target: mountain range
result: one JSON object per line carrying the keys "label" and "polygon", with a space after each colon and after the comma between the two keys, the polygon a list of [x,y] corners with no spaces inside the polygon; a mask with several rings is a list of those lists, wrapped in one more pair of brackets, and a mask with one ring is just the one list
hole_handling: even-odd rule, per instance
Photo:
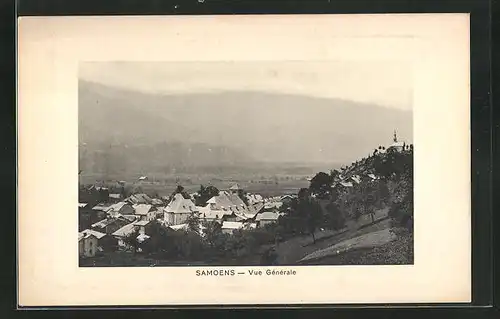
{"label": "mountain range", "polygon": [[412,112],[351,101],[296,95],[249,91],[232,91],[170,95],[144,93],[80,80],[78,93],[79,123],[80,167],[91,173],[104,172],[153,173],[159,171],[209,171],[215,167],[228,167],[310,165],[347,163],[365,156],[378,146],[391,144],[394,128],[399,136],[411,144],[412,138]]}

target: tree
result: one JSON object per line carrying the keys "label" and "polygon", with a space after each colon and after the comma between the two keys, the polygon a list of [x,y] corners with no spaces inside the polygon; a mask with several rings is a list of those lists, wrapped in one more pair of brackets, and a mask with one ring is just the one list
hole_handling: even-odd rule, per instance
{"label": "tree", "polygon": [[387,204],[389,197],[390,194],[389,191],[387,184],[385,181],[379,180],[377,184],[377,195],[379,203],[381,206],[385,204]]}
{"label": "tree", "polygon": [[246,205],[248,206],[248,199],[246,195],[246,192],[244,190],[240,189],[238,191],[238,196],[245,204]]}
{"label": "tree", "polygon": [[135,229],[135,230],[126,236],[124,237],[123,241],[130,247],[131,247],[134,254],[136,253],[138,248],[139,248],[139,243],[137,239],[137,238],[139,235],[139,233],[137,229]]}
{"label": "tree", "polygon": [[232,254],[232,255],[237,256],[241,255],[247,244],[246,240],[245,239],[241,230],[234,230],[232,235],[227,237],[227,240],[225,241],[225,245],[224,249]]}
{"label": "tree", "polygon": [[312,193],[316,194],[319,198],[324,198],[329,194],[331,186],[333,181],[332,177],[328,174],[323,172],[320,172],[314,176],[311,180],[309,188],[310,189]]}
{"label": "tree", "polygon": [[211,185],[210,185],[206,187],[204,185],[200,185],[200,189],[196,195],[195,196],[195,205],[200,206],[206,206],[208,200],[213,197],[219,195],[219,190],[215,187]]}
{"label": "tree", "polygon": [[290,209],[283,221],[283,226],[291,228],[295,232],[297,231],[301,233],[307,231],[312,237],[314,244],[316,241],[315,232],[323,223],[324,219],[322,209],[317,201],[310,197],[309,191],[306,189],[300,189],[297,200],[292,201]]}
{"label": "tree", "polygon": [[331,170],[330,173],[330,177],[332,181],[336,180],[339,176],[340,175],[340,171],[339,171],[335,169],[333,170]]}
{"label": "tree", "polygon": [[132,190],[131,191],[131,195],[138,194],[142,194],[143,192],[143,190],[141,186],[139,185],[134,185]]}
{"label": "tree", "polygon": [[203,242],[201,237],[197,234],[193,232],[189,232],[177,231],[174,236],[177,254],[187,258],[198,259],[204,256],[206,250]]}
{"label": "tree", "polygon": [[[308,198],[310,196],[310,192],[309,189],[305,188],[301,188],[298,192],[298,196],[297,200],[300,200],[298,201]],[[293,201],[292,202],[293,204]]]}
{"label": "tree", "polygon": [[215,221],[210,221],[208,222],[204,222],[203,225],[205,228],[204,232],[205,234],[205,239],[211,247],[215,247],[217,242],[217,241],[222,233],[222,228],[221,224]]}
{"label": "tree", "polygon": [[170,247],[168,245],[170,241],[168,235],[170,230],[159,222],[155,220],[148,225],[148,235],[150,238],[141,244],[141,248],[146,252],[153,253],[162,253],[168,251]]}
{"label": "tree", "polygon": [[260,264],[264,266],[269,266],[276,265],[278,261],[278,254],[277,254],[275,249],[274,248],[270,248],[264,252],[261,258]]}
{"label": "tree", "polygon": [[318,228],[322,225],[324,219],[323,216],[322,209],[318,202],[312,199],[310,199],[307,210],[305,213],[306,223],[308,230],[311,235],[313,239],[313,243],[316,243],[315,233]]}
{"label": "tree", "polygon": [[353,202],[354,216],[356,220],[363,215],[370,215],[372,222],[376,221],[375,220],[375,211],[378,207],[378,202],[377,189],[369,182],[360,184],[352,200]]}
{"label": "tree", "polygon": [[335,202],[332,201],[326,205],[326,211],[327,213],[325,217],[325,226],[330,229],[336,230],[341,229],[345,226],[345,219],[344,215],[338,206]]}
{"label": "tree", "polygon": [[187,218],[186,222],[188,230],[189,230],[198,234],[200,234],[201,229],[200,228],[200,222],[199,213],[195,212],[194,212],[190,214],[191,215]]}
{"label": "tree", "polygon": [[150,191],[146,194],[152,198],[159,198],[160,196],[158,191],[156,190],[152,190]]}
{"label": "tree", "polygon": [[171,195],[169,201],[171,201],[174,197],[175,195],[179,193],[180,194],[186,199],[190,199],[190,195],[187,193],[182,185],[178,185],[174,191]]}

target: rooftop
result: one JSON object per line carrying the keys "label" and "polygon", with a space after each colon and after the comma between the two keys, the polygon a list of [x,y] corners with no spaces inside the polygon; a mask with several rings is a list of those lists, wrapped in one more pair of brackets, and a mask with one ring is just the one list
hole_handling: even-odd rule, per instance
{"label": "rooftop", "polygon": [[339,182],[339,184],[345,187],[353,187],[353,186],[352,182]]}
{"label": "rooftop", "polygon": [[91,235],[95,236],[97,239],[101,239],[103,237],[107,235],[104,233],[99,232],[94,230],[86,229],[79,233],[79,236],[87,237]]}
{"label": "rooftop", "polygon": [[142,193],[137,193],[139,194],[134,194],[128,197],[126,200],[132,204],[152,204],[153,200],[153,199],[146,194]]}
{"label": "rooftop", "polygon": [[151,221],[143,220],[141,221],[139,221],[135,222],[135,225],[138,226],[145,226],[149,224],[150,222]]}
{"label": "rooftop", "polygon": [[115,236],[120,237],[124,237],[128,235],[133,233],[135,230],[135,223],[133,222],[131,223],[126,225],[115,231],[112,235]]}
{"label": "rooftop", "polygon": [[250,228],[256,228],[256,223],[246,224],[242,222],[234,222],[224,221],[222,225],[222,229],[240,229],[246,227],[244,226],[248,226]]}
{"label": "rooftop", "polygon": [[175,213],[173,214],[182,213],[188,213],[192,212],[197,211],[197,209],[194,203],[189,199],[185,199],[182,194],[176,193],[172,201],[166,206],[164,210],[169,213]]}
{"label": "rooftop", "polygon": [[150,211],[152,207],[152,205],[148,204],[135,204],[134,206],[133,204],[134,211],[135,209],[135,214],[140,215],[147,215]]}
{"label": "rooftop", "polygon": [[270,212],[264,212],[257,215],[256,220],[277,220],[279,216],[279,214],[278,213]]}

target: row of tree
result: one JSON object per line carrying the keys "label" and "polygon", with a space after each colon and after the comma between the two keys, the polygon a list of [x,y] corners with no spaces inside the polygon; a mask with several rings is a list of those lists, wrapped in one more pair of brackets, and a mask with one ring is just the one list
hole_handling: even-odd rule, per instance
{"label": "row of tree", "polygon": [[[281,208],[283,215],[279,220],[280,229],[285,235],[292,235],[309,233],[315,243],[315,231],[320,228],[337,230],[343,228],[347,219],[357,220],[364,215],[370,216],[374,223],[376,211],[386,207],[390,207],[389,214],[393,221],[395,226],[403,226],[412,227],[413,213],[413,145],[405,147],[401,152],[390,149],[386,152],[372,155],[359,164],[343,168],[343,172],[356,173],[355,167],[360,172],[371,172],[381,178],[377,180],[365,179],[359,183],[354,183],[353,187],[347,190],[340,188],[331,188],[342,172],[333,169],[330,173],[320,172],[311,179],[309,188],[300,190],[296,199]],[[389,185],[394,185],[390,190]]]}
{"label": "row of tree", "polygon": [[[223,259],[227,260],[252,256],[260,255],[260,249],[262,245],[272,245],[276,243],[275,226],[270,226],[254,229],[244,229],[236,230],[231,234],[223,233],[219,222],[204,222],[200,224],[199,219],[193,217],[188,220],[186,229],[182,230],[174,230],[154,220],[148,230],[148,234],[149,238],[140,243],[137,239],[139,233],[135,231],[127,236],[124,241],[134,253],[140,251],[145,254],[161,259],[181,261],[195,261],[202,260],[208,262],[212,260]],[[201,236],[200,226],[204,228]]]}

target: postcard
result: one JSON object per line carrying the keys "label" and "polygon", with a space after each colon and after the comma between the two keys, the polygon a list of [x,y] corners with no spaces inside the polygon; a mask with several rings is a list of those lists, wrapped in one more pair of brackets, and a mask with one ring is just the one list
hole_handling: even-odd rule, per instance
{"label": "postcard", "polygon": [[471,302],[469,16],[465,14],[300,15],[89,17],[21,17],[18,22],[18,228],[19,306],[189,305],[326,304]]}

